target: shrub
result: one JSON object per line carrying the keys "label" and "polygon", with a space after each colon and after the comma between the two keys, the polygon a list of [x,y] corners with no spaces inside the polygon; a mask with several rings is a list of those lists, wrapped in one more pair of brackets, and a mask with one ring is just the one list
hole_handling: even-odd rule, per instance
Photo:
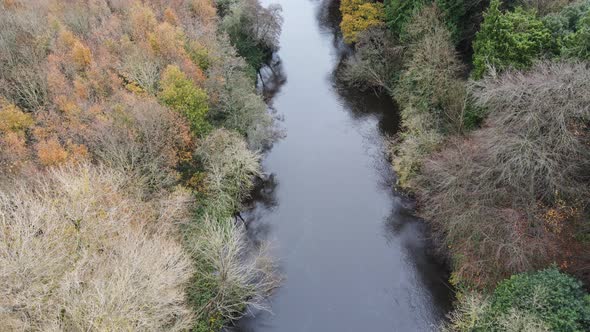
{"label": "shrub", "polygon": [[0,152],[0,171],[7,177],[11,174],[21,172],[23,167],[27,162],[29,158],[29,151],[24,137],[15,132],[11,132],[0,135]]}
{"label": "shrub", "polygon": [[492,320],[503,315],[509,314],[512,309],[529,313],[546,324],[554,331],[582,331],[590,328],[590,299],[588,295],[583,289],[581,282],[567,275],[560,272],[555,268],[551,268],[537,272],[515,275],[500,283],[496,288],[491,299],[488,315]]}
{"label": "shrub", "polygon": [[37,152],[37,156],[41,164],[45,166],[52,166],[62,164],[67,160],[69,155],[60,142],[57,139],[53,138],[38,143],[36,148]]}
{"label": "shrub", "polygon": [[74,64],[79,70],[83,70],[90,65],[91,61],[92,61],[91,56],[91,52],[89,48],[78,41],[73,44],[71,52],[71,57]]}
{"label": "shrub", "polygon": [[549,268],[544,270],[514,275],[500,283],[489,297],[475,293],[461,294],[456,307],[450,315],[450,322],[444,326],[444,330],[461,332],[474,331],[528,331],[532,332],[551,331],[586,331],[590,325],[590,296],[584,291],[581,282],[561,272],[555,268]]}
{"label": "shrub", "polygon": [[350,43],[355,43],[358,39],[358,34],[366,30],[383,24],[385,18],[385,14],[383,4],[378,2],[368,2],[364,0],[343,0],[340,5],[340,10],[342,14],[342,20],[340,25],[345,42]]}
{"label": "shrub", "polygon": [[225,44],[226,42],[220,40],[220,44],[224,45],[218,61],[213,64],[209,70],[209,78],[206,85],[211,97],[211,110],[209,114],[210,121],[214,124],[240,133],[245,136],[249,147],[254,150],[260,150],[269,146],[281,134],[276,125],[274,117],[268,112],[268,107],[262,98],[255,90],[253,80],[248,76],[247,65],[244,60],[232,54],[230,45]]}
{"label": "shrub", "polygon": [[233,219],[215,219],[205,215],[197,224],[188,229],[189,248],[194,248],[194,253],[200,266],[195,277],[195,283],[189,287],[189,300],[196,310],[199,316],[197,330],[208,330],[216,328],[230,321],[236,320],[243,316],[247,310],[268,310],[268,304],[265,300],[272,291],[280,285],[280,279],[276,273],[276,266],[270,257],[265,246],[255,248],[248,240],[244,226],[236,223]]}
{"label": "shrub", "polygon": [[576,27],[576,31],[564,37],[562,51],[563,56],[573,58],[585,59],[586,60],[590,59],[590,10],[588,10],[585,15],[577,22]]}
{"label": "shrub", "polygon": [[537,18],[534,12],[526,11],[519,7],[513,12],[501,13],[500,8],[500,0],[493,0],[485,14],[481,29],[477,34],[473,45],[474,51],[473,62],[474,68],[472,74],[474,78],[479,79],[492,67],[499,71],[512,67],[518,69],[528,69],[534,61],[547,53],[551,53],[553,46],[550,31],[545,27],[542,21]]}
{"label": "shrub", "polygon": [[169,65],[164,71],[160,82],[161,90],[159,96],[164,103],[185,116],[188,120],[193,131],[199,135],[203,135],[208,131],[209,125],[206,121],[206,116],[208,111],[207,94],[201,89],[195,86],[177,66],[173,65]]}
{"label": "shrub", "polygon": [[443,140],[443,133],[449,132],[460,133],[463,129],[466,92],[465,85],[459,77],[463,67],[458,59],[451,40],[450,34],[441,21],[438,9],[434,5],[425,7],[407,24],[407,37],[412,43],[409,47],[409,58],[405,64],[406,69],[402,74],[394,94],[402,108],[402,124],[405,130],[391,146],[394,167],[398,176],[398,185],[407,186],[420,169],[423,159],[437,148]]}
{"label": "shrub", "polygon": [[203,165],[206,174],[206,197],[203,203],[205,212],[214,218],[221,219],[231,216],[240,209],[242,202],[248,197],[253,186],[253,179],[260,174],[259,156],[248,149],[244,140],[236,133],[223,129],[216,129],[202,143],[196,152]]}
{"label": "shrub", "polygon": [[2,132],[6,133],[11,132],[22,133],[33,125],[34,121],[30,114],[25,113],[20,110],[17,106],[8,103],[0,99],[0,133]]}
{"label": "shrub", "polygon": [[230,12],[225,15],[221,25],[223,30],[227,32],[232,44],[240,55],[245,58],[254,70],[258,70],[271,59],[273,53],[278,49],[279,37],[281,30],[282,18],[280,14],[282,8],[278,5],[272,5],[267,8],[262,7],[257,0],[241,0],[232,3],[230,6]]}
{"label": "shrub", "polygon": [[[126,175],[104,169],[84,166],[53,169],[47,174],[6,186],[0,193],[0,265],[2,269],[0,276],[0,324],[6,329],[39,331],[56,330],[118,331],[139,330],[168,331],[185,329],[192,316],[185,306],[183,288],[192,272],[191,264],[177,240],[169,223],[183,221],[186,204],[179,210],[162,208],[161,219],[150,206],[128,194],[120,185]],[[167,200],[171,203],[179,200]]]}
{"label": "shrub", "polygon": [[402,75],[395,93],[396,98],[402,107],[410,106],[415,111],[432,113],[432,117],[434,129],[443,132],[461,132],[463,128],[465,102],[466,94],[465,85],[461,79],[463,68],[452,43],[450,33],[442,22],[440,12],[436,6],[427,6],[420,11],[407,26],[407,36],[412,43],[409,50],[410,58],[405,64],[406,70]]}
{"label": "shrub", "polygon": [[356,45],[356,52],[346,59],[345,65],[338,78],[343,82],[358,89],[365,89],[370,88],[384,90],[393,96],[393,89],[402,68],[403,58],[403,47],[396,45],[392,40],[386,30],[380,27],[375,27],[359,33]]}

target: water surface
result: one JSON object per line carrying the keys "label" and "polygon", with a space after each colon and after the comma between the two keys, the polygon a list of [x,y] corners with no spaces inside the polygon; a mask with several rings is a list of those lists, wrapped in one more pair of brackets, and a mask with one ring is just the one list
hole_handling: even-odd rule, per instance
{"label": "water surface", "polygon": [[338,21],[337,2],[300,0],[271,0],[282,4],[284,23],[279,56],[282,61],[280,84],[273,89],[272,107],[283,117],[286,136],[269,151],[263,163],[264,169],[269,175],[256,196],[254,207],[247,213],[248,227],[253,238],[271,239],[285,279],[284,284],[271,299],[272,313],[257,313],[238,322],[237,330],[258,332],[327,331],[433,331],[448,309],[451,296],[446,282],[446,271],[429,256],[424,224],[412,216],[406,200],[392,190],[395,179],[385,157],[383,138],[394,133],[398,126],[398,112],[389,98],[343,88],[335,83],[334,74],[346,52],[336,27]]}

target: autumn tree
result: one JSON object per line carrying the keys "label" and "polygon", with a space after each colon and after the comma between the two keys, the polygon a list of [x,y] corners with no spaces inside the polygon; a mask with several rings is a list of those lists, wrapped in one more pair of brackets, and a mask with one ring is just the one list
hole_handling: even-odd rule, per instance
{"label": "autumn tree", "polygon": [[195,86],[177,66],[173,65],[169,65],[164,71],[160,82],[161,90],[159,96],[164,103],[185,116],[188,120],[193,131],[198,134],[202,134],[208,129],[208,125],[206,121],[206,115],[208,111],[207,94],[201,89]]}
{"label": "autumn tree", "polygon": [[243,0],[232,3],[229,7],[230,11],[224,18],[222,24],[223,29],[227,32],[232,43],[240,55],[244,57],[247,61],[255,70],[259,70],[263,64],[268,62],[278,47],[282,21],[281,12],[281,7],[278,5],[271,5],[267,8],[262,7],[256,0]]}
{"label": "autumn tree", "polygon": [[340,25],[345,42],[350,43],[356,42],[359,33],[373,27],[378,26],[384,23],[385,15],[383,4],[378,2],[368,2],[364,0],[343,0],[341,3],[340,8],[342,15],[342,21]]}

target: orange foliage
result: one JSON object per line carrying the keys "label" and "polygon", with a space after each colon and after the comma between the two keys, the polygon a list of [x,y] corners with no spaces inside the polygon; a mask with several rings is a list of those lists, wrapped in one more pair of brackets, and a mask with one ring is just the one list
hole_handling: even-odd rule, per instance
{"label": "orange foliage", "polygon": [[[128,106],[137,103],[135,95],[140,94],[142,99],[151,98],[141,88],[121,75],[121,68],[131,50],[148,53],[154,64],[156,78],[160,76],[159,69],[175,64],[196,87],[204,89],[207,78],[203,70],[211,65],[210,54],[217,54],[215,40],[195,40],[192,33],[188,39],[182,27],[197,20],[198,33],[206,38],[215,35],[216,8],[213,0],[150,0],[146,1],[124,0],[105,6],[103,0],[92,0],[88,2],[75,2],[76,10],[89,10],[87,18],[91,25],[80,28],[71,25],[71,18],[66,17],[68,2],[51,0],[43,9],[49,16],[47,31],[52,31],[42,40],[51,45],[45,63],[49,102],[43,110],[33,115],[23,112],[14,106],[0,103],[0,167],[23,165],[18,160],[30,160],[32,156],[39,163],[29,163],[33,167],[57,165],[68,161],[86,159],[95,152],[90,130],[114,121],[115,117],[140,121],[132,117]],[[194,138],[184,118],[170,110],[170,114],[162,116],[176,122],[177,131],[170,137],[161,138],[171,140],[169,155],[172,163],[182,163],[191,162],[194,146]],[[30,4],[16,0],[0,0],[6,6],[16,5],[26,8]],[[95,25],[96,19],[100,16],[100,25]],[[132,128],[137,123],[128,123]],[[136,139],[131,132],[131,139]],[[192,49],[185,48],[190,44]]]}
{"label": "orange foliage", "polygon": [[58,39],[58,45],[60,50],[69,57],[68,62],[71,62],[75,68],[77,70],[81,71],[86,69],[90,64],[92,60],[91,53],[90,49],[86,46],[71,32],[65,29],[62,29],[59,34]]}
{"label": "orange foliage", "polygon": [[157,24],[157,20],[155,15],[152,9],[138,2],[132,9],[131,7],[131,13],[129,18],[131,23],[132,29],[132,35],[134,39],[141,40],[145,39],[146,35],[154,30]]}
{"label": "orange foliage", "polygon": [[214,4],[211,0],[191,0],[190,3],[190,8],[192,13],[194,17],[205,23],[211,22],[216,19],[216,8]]}
{"label": "orange foliage", "polygon": [[88,99],[89,97],[89,93],[88,88],[84,81],[83,81],[81,77],[77,76],[73,83],[74,85],[74,92],[76,96],[80,99]]}
{"label": "orange foliage", "polygon": [[48,87],[51,94],[56,95],[64,94],[69,92],[70,88],[66,77],[63,73],[60,68],[60,63],[64,60],[55,54],[49,54],[47,61],[48,65],[47,78]]}
{"label": "orange foliage", "polygon": [[80,110],[77,104],[73,101],[62,95],[57,97],[55,102],[58,107],[59,110],[64,113],[71,116],[72,115],[81,113],[80,112]]}
{"label": "orange foliage", "polygon": [[42,165],[47,166],[51,166],[58,165],[63,163],[67,160],[68,156],[68,152],[64,149],[57,139],[48,139],[50,140],[43,141],[37,144],[36,151],[37,149],[37,156]]}
{"label": "orange foliage", "polygon": [[0,170],[3,172],[13,173],[19,170],[27,162],[29,153],[26,144],[25,138],[17,133],[10,132],[0,136]]}
{"label": "orange foliage", "polygon": [[181,70],[198,86],[202,88],[204,87],[204,83],[206,79],[205,75],[198,65],[194,64],[189,58],[183,58],[181,65]]}
{"label": "orange foliage", "polygon": [[69,141],[67,145],[68,151],[70,152],[69,157],[69,159],[76,161],[82,161],[86,159],[87,159],[88,155],[89,152],[87,147],[83,144],[76,144]]}
{"label": "orange foliage", "polygon": [[178,29],[166,22],[165,22],[158,25],[154,32],[150,33],[148,38],[150,45],[155,53],[160,55],[168,60],[172,60],[176,58],[184,52],[183,46],[184,42],[184,37],[182,30]]}
{"label": "orange foliage", "polygon": [[173,9],[169,8],[167,8],[164,12],[164,21],[172,25],[177,25],[178,21],[178,18],[176,14]]}
{"label": "orange foliage", "polygon": [[15,8],[19,5],[18,4],[17,0],[3,0],[4,7],[8,9],[11,8]]}

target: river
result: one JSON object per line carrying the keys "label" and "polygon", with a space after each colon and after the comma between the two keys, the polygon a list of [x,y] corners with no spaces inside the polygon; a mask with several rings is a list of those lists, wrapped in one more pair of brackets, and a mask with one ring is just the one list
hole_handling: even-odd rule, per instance
{"label": "river", "polygon": [[389,167],[384,150],[384,136],[394,134],[398,126],[398,113],[388,97],[377,97],[373,92],[360,93],[340,87],[336,82],[334,73],[345,52],[337,28],[338,21],[337,4],[326,0],[271,0],[282,4],[284,21],[279,54],[284,79],[278,87],[272,100],[273,108],[282,116],[286,137],[275,144],[265,156],[262,166],[269,176],[255,196],[254,205],[246,214],[250,235],[254,238],[270,239],[274,246],[273,253],[279,260],[284,283],[271,298],[272,313],[260,312],[247,316],[237,323],[236,331],[251,332],[409,331],[434,331],[449,309],[452,298],[446,270],[430,256],[425,224],[412,216],[411,202],[393,191],[395,176]]}

